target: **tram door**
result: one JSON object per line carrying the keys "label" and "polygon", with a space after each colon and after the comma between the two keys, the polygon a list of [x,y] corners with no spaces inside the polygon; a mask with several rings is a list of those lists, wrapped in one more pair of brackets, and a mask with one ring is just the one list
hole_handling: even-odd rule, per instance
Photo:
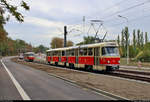
{"label": "tram door", "polygon": [[98,70],[99,60],[100,51],[98,50],[101,48],[96,47],[98,48],[94,48],[94,61],[95,69]]}

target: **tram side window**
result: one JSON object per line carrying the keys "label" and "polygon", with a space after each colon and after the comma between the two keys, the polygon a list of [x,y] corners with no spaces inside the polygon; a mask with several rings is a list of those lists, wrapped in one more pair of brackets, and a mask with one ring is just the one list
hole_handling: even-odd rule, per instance
{"label": "tram side window", "polygon": [[93,48],[89,48],[88,51],[88,55],[91,56],[93,55]]}
{"label": "tram side window", "polygon": [[56,50],[54,53],[54,56],[57,56],[58,54],[58,52]]}
{"label": "tram side window", "polygon": [[70,53],[72,57],[73,55],[74,57],[74,50],[69,51],[72,53]]}
{"label": "tram side window", "polygon": [[104,46],[102,49],[102,55],[105,55],[106,53]]}
{"label": "tram side window", "polygon": [[53,53],[53,56],[55,56],[55,52],[51,52]]}
{"label": "tram side window", "polygon": [[69,50],[66,51],[67,56],[69,56]]}
{"label": "tram side window", "polygon": [[62,51],[62,56],[65,56],[65,51]]}
{"label": "tram side window", "polygon": [[60,56],[61,54],[61,52],[59,50],[57,53],[57,56]]}
{"label": "tram side window", "polygon": [[49,56],[52,56],[52,52],[49,52]]}
{"label": "tram side window", "polygon": [[52,56],[54,56],[54,52],[52,52]]}
{"label": "tram side window", "polygon": [[81,49],[80,48],[79,53],[82,57],[84,54],[83,50],[84,51],[85,50]]}
{"label": "tram side window", "polygon": [[51,52],[51,56],[54,56],[54,54],[55,53]]}
{"label": "tram side window", "polygon": [[87,56],[87,48],[85,48],[84,51],[84,56]]}

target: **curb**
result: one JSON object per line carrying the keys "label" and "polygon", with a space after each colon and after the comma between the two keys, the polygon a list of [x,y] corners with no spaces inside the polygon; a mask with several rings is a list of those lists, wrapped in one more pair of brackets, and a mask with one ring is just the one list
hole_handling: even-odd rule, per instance
{"label": "curb", "polygon": [[57,78],[61,79],[70,83],[72,83],[76,85],[78,85],[82,87],[84,86],[84,87],[89,89],[93,91],[106,96],[113,99],[118,100],[129,100],[129,99],[116,95],[113,94],[99,89],[90,87],[88,86],[83,85],[79,84],[75,81],[70,80],[62,77],[60,76],[58,76],[54,74],[48,73],[49,75]]}

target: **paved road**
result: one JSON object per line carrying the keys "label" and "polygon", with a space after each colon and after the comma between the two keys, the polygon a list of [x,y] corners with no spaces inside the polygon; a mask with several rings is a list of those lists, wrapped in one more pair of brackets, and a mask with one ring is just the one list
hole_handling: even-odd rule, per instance
{"label": "paved road", "polygon": [[[10,61],[10,57],[6,57],[8,58],[3,58],[3,65],[0,61],[0,100],[21,100],[27,98],[25,99],[38,100],[111,100],[113,99],[102,95],[100,95],[89,90],[85,90],[85,89],[79,86],[75,85],[73,85],[60,79],[50,76],[45,72],[34,69],[24,65],[17,64],[13,62]],[[11,77],[9,76],[11,73],[12,75]],[[13,80],[13,78],[12,77],[16,78],[14,80]],[[19,84],[19,85],[15,83],[18,82]],[[8,72],[9,70],[10,72],[10,73]],[[14,81],[15,80],[16,79],[16,81]],[[28,99],[27,97],[28,95]]]}

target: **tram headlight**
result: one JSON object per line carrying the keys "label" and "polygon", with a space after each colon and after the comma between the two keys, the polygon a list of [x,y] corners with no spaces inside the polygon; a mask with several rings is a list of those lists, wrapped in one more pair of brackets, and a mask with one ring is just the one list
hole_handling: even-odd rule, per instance
{"label": "tram headlight", "polygon": [[110,62],[111,61],[107,61],[108,65]]}
{"label": "tram headlight", "polygon": [[118,62],[120,65],[120,60]]}

